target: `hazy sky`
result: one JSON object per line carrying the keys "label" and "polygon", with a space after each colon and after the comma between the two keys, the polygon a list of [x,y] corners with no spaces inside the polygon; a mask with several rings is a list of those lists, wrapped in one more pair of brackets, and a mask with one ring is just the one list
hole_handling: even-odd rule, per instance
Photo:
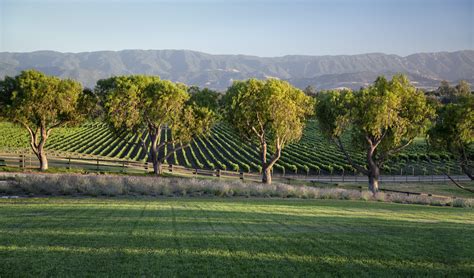
{"label": "hazy sky", "polygon": [[215,54],[246,54],[264,56],[278,56],[290,54],[329,55],[377,52],[405,55],[417,52],[450,51],[468,49],[474,49],[474,0],[324,0],[304,1],[236,0],[232,1],[216,0],[176,1],[88,0],[84,1],[72,0],[0,0],[0,51],[11,51],[20,52],[40,50],[54,50],[68,52],[133,49],[190,49]]}

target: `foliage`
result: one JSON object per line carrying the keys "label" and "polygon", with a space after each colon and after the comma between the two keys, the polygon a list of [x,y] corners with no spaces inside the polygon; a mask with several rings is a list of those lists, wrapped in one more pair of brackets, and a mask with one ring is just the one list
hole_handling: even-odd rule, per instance
{"label": "foliage", "polygon": [[[249,141],[259,144],[260,150],[260,154],[263,171],[264,172],[262,182],[271,183],[271,178],[269,174],[273,166],[280,157],[281,151],[286,145],[298,141],[302,136],[306,118],[313,114],[314,102],[312,98],[307,96],[300,90],[291,86],[288,82],[272,79],[264,81],[254,79],[250,79],[245,81],[240,81],[234,82],[227,92],[226,116],[228,121],[240,135]],[[267,143],[274,153],[269,162],[267,164]]]}
{"label": "foliage", "polygon": [[317,92],[316,88],[311,85],[309,85],[302,91],[307,95],[313,97],[317,96],[318,92]]}
{"label": "foliage", "polygon": [[[390,82],[383,77],[377,78],[373,85],[355,92],[347,91],[331,91],[323,93],[318,97],[317,116],[320,123],[322,132],[329,138],[334,140],[352,166],[360,172],[369,176],[369,186],[373,188],[373,192],[377,191],[379,170],[390,156],[400,151],[412,143],[415,137],[425,132],[430,120],[434,115],[434,110],[428,103],[423,93],[410,84],[408,79],[402,75],[395,75]],[[362,165],[354,162],[345,148],[341,139],[342,134],[350,130],[352,146],[367,151],[367,165]]]}
{"label": "foliage", "polygon": [[469,170],[469,165],[474,159],[469,150],[474,143],[474,96],[470,94],[459,97],[457,101],[439,107],[436,120],[434,126],[429,130],[427,138],[432,147],[438,149],[446,150],[452,153],[459,161],[461,166],[468,175],[472,178],[472,174]]}
{"label": "foliage", "polygon": [[50,134],[53,129],[62,126],[76,124],[84,119],[93,103],[94,99],[90,95],[83,92],[81,84],[75,81],[67,79],[63,80],[56,77],[44,75],[43,73],[33,70],[28,70],[15,77],[7,77],[2,81],[0,81],[0,114],[7,120],[21,125],[28,130],[30,137],[30,145],[33,151],[41,162],[41,169],[45,171],[48,167],[46,157],[43,149]]}
{"label": "foliage", "polygon": [[[134,76],[121,76],[99,81],[97,87],[97,94],[102,97],[106,120],[114,130],[135,133],[140,137],[142,147],[148,152],[145,140],[146,135],[150,138],[151,142],[149,153],[156,174],[159,170],[159,164],[176,151],[186,147],[191,141],[193,137],[207,134],[214,121],[214,113],[207,108],[198,106],[194,103],[188,103],[190,97],[184,85],[165,80],[161,80],[157,77],[143,76],[138,75]],[[160,142],[162,131],[172,130],[172,139]],[[173,145],[172,151],[167,153],[167,146]]]}
{"label": "foliage", "polygon": [[440,99],[442,103],[446,104],[447,103],[454,102],[456,101],[458,97],[466,96],[471,94],[471,89],[470,84],[466,81],[461,79],[457,85],[453,87],[445,80],[444,80],[440,82],[440,87],[434,92],[436,96]]}
{"label": "foliage", "polygon": [[191,95],[189,102],[201,107],[205,107],[214,112],[217,113],[219,109],[219,103],[221,98],[221,94],[215,91],[211,90],[207,88],[200,89],[199,87],[193,86],[188,89],[188,91]]}

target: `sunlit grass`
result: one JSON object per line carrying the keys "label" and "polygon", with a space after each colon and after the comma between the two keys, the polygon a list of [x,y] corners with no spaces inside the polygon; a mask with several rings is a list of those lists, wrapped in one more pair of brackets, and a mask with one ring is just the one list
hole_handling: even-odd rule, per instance
{"label": "sunlit grass", "polygon": [[287,277],[329,275],[364,276],[472,276],[474,272],[474,210],[464,208],[436,207],[356,201],[318,200],[222,199],[152,198],[131,199],[121,198],[37,198],[30,199],[0,200],[0,276],[153,276],[283,276]]}

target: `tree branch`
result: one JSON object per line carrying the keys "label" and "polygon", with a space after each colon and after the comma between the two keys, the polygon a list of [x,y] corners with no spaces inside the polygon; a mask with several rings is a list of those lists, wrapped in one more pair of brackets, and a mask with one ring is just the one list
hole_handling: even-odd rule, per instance
{"label": "tree branch", "polygon": [[345,149],[339,137],[335,138],[333,138],[333,140],[341,151],[342,151],[345,156],[347,160],[351,165],[354,168],[361,173],[365,175],[368,175],[368,171],[364,168],[357,164],[355,164],[349,154]]}
{"label": "tree branch", "polygon": [[460,148],[461,150],[461,154],[460,165],[463,172],[472,180],[474,180],[474,176],[472,174],[466,166],[466,165],[469,166],[469,161],[467,157],[465,149],[463,145],[462,144]]}
{"label": "tree branch", "polygon": [[30,136],[30,145],[32,149],[32,150],[37,157],[38,155],[38,149],[37,136],[37,132],[33,131],[25,122],[20,122],[27,130]]}
{"label": "tree branch", "polygon": [[[442,169],[442,173],[445,175],[459,188],[469,192],[474,193],[474,190],[465,187],[461,185],[452,178],[448,173],[443,170]],[[429,162],[432,167],[434,166],[432,161],[430,157],[428,155],[427,157]]]}
{"label": "tree branch", "polygon": [[165,160],[166,162],[168,158],[176,152],[180,150],[190,146],[190,143],[189,143],[185,145],[181,145],[178,147],[173,148],[161,161],[162,164]]}
{"label": "tree branch", "polygon": [[273,166],[278,160],[281,156],[281,152],[282,148],[280,143],[279,138],[277,138],[276,145],[276,152],[274,153],[272,158],[266,166],[267,169],[273,167]]}
{"label": "tree branch", "polygon": [[378,165],[381,166],[389,156],[401,151],[402,150],[407,147],[412,143],[414,139],[410,139],[407,143],[396,148],[388,151],[386,152],[378,158],[379,162]]}
{"label": "tree branch", "polygon": [[377,147],[381,142],[386,135],[388,131],[388,129],[385,129],[384,133],[382,135],[379,139],[375,140],[375,143],[373,145],[374,148],[378,148]]}
{"label": "tree branch", "polygon": [[261,120],[258,111],[256,114],[258,122],[259,123],[262,134],[263,134],[265,133],[264,128],[264,126]]}
{"label": "tree branch", "polygon": [[146,132],[142,132],[140,137],[141,145],[143,149],[146,152],[144,153],[148,153],[148,152],[145,139],[146,139],[146,134],[147,134]]}

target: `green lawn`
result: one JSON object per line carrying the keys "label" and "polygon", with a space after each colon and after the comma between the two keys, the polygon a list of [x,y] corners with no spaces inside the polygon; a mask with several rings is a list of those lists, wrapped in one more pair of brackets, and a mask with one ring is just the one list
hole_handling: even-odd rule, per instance
{"label": "green lawn", "polygon": [[355,201],[315,200],[206,199],[166,198],[162,199],[38,198],[28,199],[0,200],[0,277],[23,276],[214,276],[311,276],[332,275],[381,277],[386,276],[459,276],[472,277],[474,273],[474,210],[470,209]]}

